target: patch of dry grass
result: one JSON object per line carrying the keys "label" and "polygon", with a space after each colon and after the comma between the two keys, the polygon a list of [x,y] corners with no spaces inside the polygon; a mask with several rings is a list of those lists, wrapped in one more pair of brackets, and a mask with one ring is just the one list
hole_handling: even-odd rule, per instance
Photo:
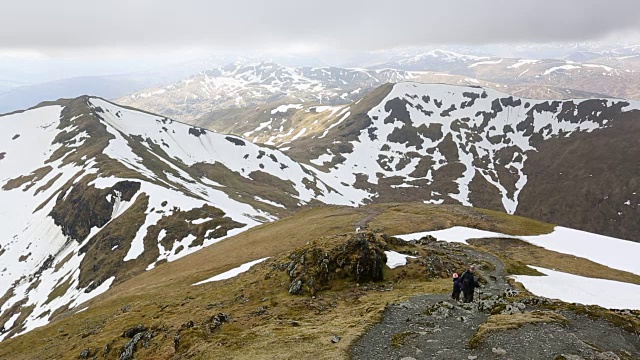
{"label": "patch of dry grass", "polygon": [[47,301],[43,304],[47,304],[49,303],[55,299],[64,295],[68,290],[71,285],[72,279],[72,277],[68,277],[67,279],[56,286],[49,295],[48,294]]}
{"label": "patch of dry grass", "polygon": [[570,311],[579,314],[585,315],[593,319],[602,319],[619,328],[636,335],[640,334],[640,311],[636,310],[620,312],[607,309],[594,305],[585,305],[573,303],[553,302],[554,303],[542,304],[540,306],[546,309],[556,311]]}
{"label": "patch of dry grass", "polygon": [[568,324],[568,320],[560,314],[552,311],[533,311],[519,314],[507,315],[501,314],[489,316],[486,322],[480,325],[477,331],[469,341],[469,348],[475,348],[480,344],[489,333],[514,329],[521,327],[527,324],[546,323]]}
{"label": "patch of dry grass", "polygon": [[379,228],[391,235],[444,229],[456,226],[463,226],[512,235],[537,235],[553,232],[553,225],[529,219],[500,212],[483,209],[451,205],[434,205],[418,203],[409,203],[407,204],[385,204],[369,206],[373,209],[378,209],[381,213],[372,220],[368,228]]}
{"label": "patch of dry grass", "polygon": [[554,229],[555,225],[524,217],[512,215],[502,212],[478,208],[474,208],[476,211],[489,217],[495,222],[499,223],[499,228],[504,229],[500,232],[511,235],[538,235],[551,233]]}
{"label": "patch of dry grass", "polygon": [[391,345],[394,347],[401,347],[405,345],[408,339],[412,337],[413,336],[417,335],[417,333],[412,331],[407,331],[405,332],[397,333],[392,336],[391,341]]}

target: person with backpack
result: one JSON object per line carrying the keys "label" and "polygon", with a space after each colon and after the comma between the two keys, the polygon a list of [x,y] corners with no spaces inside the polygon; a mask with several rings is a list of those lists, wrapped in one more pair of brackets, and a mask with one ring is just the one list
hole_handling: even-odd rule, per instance
{"label": "person with backpack", "polygon": [[463,302],[468,303],[473,302],[474,292],[476,288],[480,287],[479,283],[475,275],[475,266],[471,265],[459,278],[459,282],[462,290],[463,296]]}
{"label": "person with backpack", "polygon": [[459,301],[461,292],[462,291],[459,279],[459,275],[455,272],[453,274],[453,291],[451,296],[453,300]]}

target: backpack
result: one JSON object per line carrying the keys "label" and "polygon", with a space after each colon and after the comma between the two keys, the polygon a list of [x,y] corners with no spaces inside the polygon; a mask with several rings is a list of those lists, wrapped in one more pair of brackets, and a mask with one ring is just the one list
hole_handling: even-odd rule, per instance
{"label": "backpack", "polygon": [[472,287],[472,282],[474,281],[470,277],[474,276],[465,271],[463,275],[461,277],[461,285],[463,289],[468,289]]}

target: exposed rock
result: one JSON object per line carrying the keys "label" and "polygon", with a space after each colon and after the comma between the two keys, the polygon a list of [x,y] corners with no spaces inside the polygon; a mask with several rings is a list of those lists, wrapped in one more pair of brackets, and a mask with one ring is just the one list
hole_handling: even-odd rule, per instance
{"label": "exposed rock", "polygon": [[606,352],[604,352],[596,354],[596,359],[601,360],[620,360],[620,357],[619,357],[614,353],[610,351]]}
{"label": "exposed rock", "polygon": [[[104,189],[99,189],[84,183],[79,183],[73,186],[68,193],[61,193],[58,197],[55,205],[50,214],[56,225],[60,226],[63,234],[81,243],[89,234],[93,227],[102,228],[111,218],[116,198],[122,201],[130,201],[139,190],[141,186],[141,182],[129,181],[120,181],[110,188]],[[106,200],[108,195],[111,195],[111,201]]]}
{"label": "exposed rock", "polygon": [[568,354],[562,354],[558,356],[553,360],[586,360],[580,356],[576,355]]}
{"label": "exposed rock", "polygon": [[363,283],[371,281],[379,281],[383,279],[383,271],[386,261],[384,250],[389,248],[385,239],[389,239],[386,235],[369,232],[359,232],[344,242],[329,248],[322,248],[313,245],[309,245],[290,254],[291,261],[277,267],[286,270],[292,281],[289,286],[289,293],[297,295],[307,292],[312,295],[319,291],[328,287],[331,280],[339,278],[346,278],[357,283]]}
{"label": "exposed rock", "polygon": [[492,348],[492,352],[497,355],[501,356],[506,355],[507,351],[501,348]]}
{"label": "exposed rock", "polygon": [[89,349],[85,349],[81,351],[80,356],[81,359],[88,359],[90,355],[90,351]]}
{"label": "exposed rock", "polygon": [[517,307],[511,304],[507,304],[501,314],[509,315],[518,314],[522,313],[522,311]]}
{"label": "exposed rock", "polygon": [[[428,316],[433,316],[435,319],[440,320],[450,317],[452,314],[452,310],[456,307],[448,302],[444,301],[435,304],[425,309],[424,314]],[[464,319],[460,320],[464,322]]]}
{"label": "exposed rock", "polygon": [[250,313],[255,316],[259,316],[265,314],[267,312],[267,308],[264,306],[260,306],[256,309],[257,310]]}
{"label": "exposed rock", "polygon": [[342,338],[336,335],[334,335],[333,337],[332,335],[331,342],[335,344],[336,343],[340,342],[341,339]]}
{"label": "exposed rock", "polygon": [[178,351],[180,343],[180,335],[178,334],[176,334],[173,339],[174,346],[174,350],[177,351]]}
{"label": "exposed rock", "polygon": [[208,322],[208,328],[210,332],[213,332],[219,328],[224,323],[229,323],[230,321],[230,316],[224,313],[220,313],[210,318]]}
{"label": "exposed rock", "polygon": [[144,331],[135,334],[125,345],[120,355],[119,360],[134,360],[134,354],[137,349],[137,344],[142,341],[144,347],[149,347],[149,342],[153,337],[153,333],[150,331]]}
{"label": "exposed rock", "polygon": [[149,329],[145,326],[141,324],[134,326],[124,331],[121,337],[132,338],[139,333],[143,332],[148,330]]}
{"label": "exposed rock", "polygon": [[291,282],[293,283],[290,284],[288,292],[291,294],[296,295],[298,295],[302,293],[302,281],[298,279]]}
{"label": "exposed rock", "polygon": [[431,235],[427,235],[417,240],[410,242],[420,245],[427,245],[437,241],[437,239]]}

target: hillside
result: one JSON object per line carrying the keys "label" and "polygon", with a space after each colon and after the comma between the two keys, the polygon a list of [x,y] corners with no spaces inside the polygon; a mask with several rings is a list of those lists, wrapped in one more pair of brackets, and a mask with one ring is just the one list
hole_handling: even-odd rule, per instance
{"label": "hillside", "polygon": [[97,98],[82,97],[46,104],[30,110],[0,117],[0,214],[0,271],[0,322],[13,325],[3,337],[12,336],[44,324],[61,312],[103,292],[111,286],[164,262],[177,259],[229,236],[290,213],[305,205],[320,203],[357,205],[369,194],[349,187],[332,178],[321,180],[310,171],[279,151],[255,145],[237,137],[217,134],[139,111],[122,108]]}
{"label": "hillside", "polygon": [[[501,260],[469,247],[426,239],[421,242],[404,242],[386,235],[433,230],[454,226],[466,226],[513,235],[531,235],[547,233],[553,229],[552,225],[489,211],[458,206],[414,204],[391,204],[362,207],[319,207],[302,211],[293,216],[243,232],[176,261],[168,263],[121,283],[67,315],[58,316],[51,324],[2,343],[0,358],[27,359],[74,358],[84,354],[112,359],[121,358],[129,347],[136,358],[271,358],[275,356],[292,359],[309,356],[325,359],[347,358],[357,340],[380,319],[388,303],[401,303],[405,308],[429,315],[425,307],[411,308],[412,295],[447,293],[450,289],[450,273],[461,269],[471,260],[482,266],[490,290],[494,281],[498,289],[511,288],[503,276],[521,273],[514,262],[496,280],[491,279],[493,262],[501,265]],[[606,330],[627,339],[622,348],[614,349],[598,340],[591,340],[571,326],[555,332],[578,339],[563,351],[578,351],[583,340],[603,347],[599,351],[613,350],[622,357],[627,350],[632,358],[640,353],[640,346],[630,333],[638,330],[637,314],[612,312],[596,307],[572,306],[554,300],[526,306],[530,308],[543,305],[561,319],[577,312],[575,324],[602,323]],[[374,345],[387,346],[389,355],[393,351],[415,351],[415,337],[421,337],[418,333],[391,332]],[[574,257],[574,274],[596,268],[600,275],[639,284],[638,275],[603,267],[584,259]],[[226,280],[200,283],[241,265],[269,257],[245,273]],[[547,263],[565,271],[561,254],[540,248]],[[372,266],[371,277],[381,269],[383,278],[367,278],[364,272],[349,270],[356,259],[362,265]],[[491,350],[491,338],[475,347],[467,347],[461,337],[455,336],[462,341],[460,348],[473,354]],[[507,304],[533,301],[536,297],[521,290],[521,295],[511,298]],[[302,295],[292,295],[291,285],[304,278]],[[353,233],[355,225],[377,228],[376,233]],[[321,259],[328,259],[329,277],[322,281]],[[483,312],[470,312],[463,316],[489,322]],[[415,256],[401,261],[390,262],[394,253]],[[517,342],[501,341],[502,346],[519,353],[508,345],[518,346]],[[558,342],[547,339],[547,348],[557,349]],[[507,326],[493,333],[513,334]],[[316,291],[310,293],[313,278],[318,279]],[[343,268],[337,265],[341,256],[347,256]],[[495,309],[503,310],[506,303],[494,303]],[[542,265],[539,260],[528,258],[529,264]],[[128,347],[136,337],[140,342],[138,346]],[[524,324],[522,315],[512,315]],[[473,328],[458,321],[458,327]],[[420,326],[430,326],[420,318]],[[589,321],[586,314],[595,318]]]}
{"label": "hillside", "polygon": [[276,146],[298,161],[313,166],[321,173],[372,194],[371,199],[376,202],[417,201],[470,205],[518,214],[570,227],[632,240],[640,240],[640,229],[636,221],[640,205],[637,188],[639,168],[633,160],[640,152],[635,139],[639,133],[638,102],[610,99],[545,100],[521,98],[486,88],[405,82],[394,85],[384,85],[351,104],[333,107],[299,104],[271,105],[236,113],[228,112],[195,121],[198,125],[213,127],[254,141]]}

